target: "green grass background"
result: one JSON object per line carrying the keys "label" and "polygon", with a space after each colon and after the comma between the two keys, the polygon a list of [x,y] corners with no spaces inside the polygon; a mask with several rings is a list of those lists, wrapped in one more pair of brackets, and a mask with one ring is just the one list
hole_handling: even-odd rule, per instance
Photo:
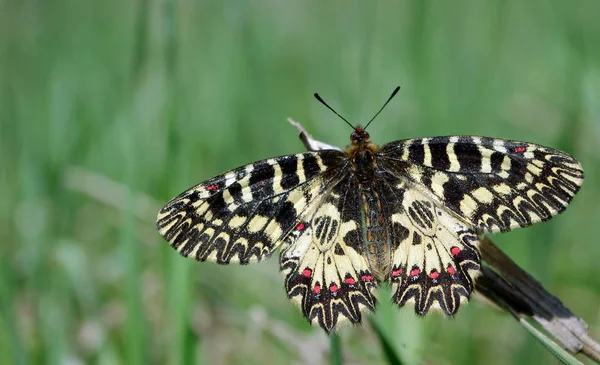
{"label": "green grass background", "polygon": [[[155,232],[154,217],[161,205],[181,191],[205,179],[248,162],[304,150],[286,117],[300,121],[316,138],[343,147],[352,131],[311,96],[316,91],[352,123],[367,122],[397,84],[403,86],[398,96],[369,128],[374,142],[433,135],[472,134],[531,141],[565,150],[581,161],[587,174],[584,186],[566,213],[544,224],[493,237],[500,247],[587,322],[597,339],[600,331],[600,215],[598,205],[600,198],[600,3],[594,1],[465,2],[251,1],[138,0],[134,1],[12,0],[0,2],[0,320],[0,364],[194,364],[289,364],[329,362],[329,341],[319,328],[311,328],[285,296],[276,259],[244,267],[227,267],[180,258]],[[411,308],[398,309],[388,302],[389,289],[382,289],[376,318],[405,362],[417,364],[507,364],[557,362],[510,317],[475,298],[451,320],[436,314],[417,319]],[[365,364],[385,361],[373,329],[367,324],[360,327],[346,326],[340,332],[340,345],[346,363]]]}

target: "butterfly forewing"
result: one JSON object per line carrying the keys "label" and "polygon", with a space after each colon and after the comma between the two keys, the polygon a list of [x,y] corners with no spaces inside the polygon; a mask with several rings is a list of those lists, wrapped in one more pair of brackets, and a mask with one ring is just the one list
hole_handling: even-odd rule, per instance
{"label": "butterfly forewing", "polygon": [[546,220],[564,210],[583,182],[583,171],[579,162],[561,151],[530,143],[482,137],[452,136],[405,140],[390,143],[382,147],[380,152],[382,168],[393,171],[412,183],[415,188],[425,191],[431,199],[446,207],[470,225],[481,231],[493,232],[506,231]]}
{"label": "butterfly forewing", "polygon": [[256,162],[233,170],[202,183],[184,192],[169,202],[158,214],[157,227],[159,231],[172,246],[184,256],[192,257],[200,261],[210,261],[222,264],[255,262],[270,256],[290,230],[295,227],[299,218],[326,186],[325,181],[333,178],[338,170],[336,167],[343,163],[342,153],[338,151],[324,151],[319,153],[311,152],[285,156]]}

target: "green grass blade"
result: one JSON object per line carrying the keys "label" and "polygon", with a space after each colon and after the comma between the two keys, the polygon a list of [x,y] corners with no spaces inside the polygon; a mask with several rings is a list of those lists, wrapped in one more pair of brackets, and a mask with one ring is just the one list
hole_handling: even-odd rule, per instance
{"label": "green grass blade", "polygon": [[383,351],[385,357],[388,361],[389,364],[395,365],[399,365],[403,364],[399,356],[391,344],[391,341],[387,337],[377,322],[372,317],[368,317],[371,325],[373,328],[377,336]]}
{"label": "green grass blade", "polygon": [[333,365],[342,365],[343,363],[341,346],[339,337],[336,333],[332,333],[329,337],[330,337],[330,342],[331,364]]}
{"label": "green grass blade", "polygon": [[569,365],[576,365],[583,364],[579,361],[572,355],[565,350],[558,344],[548,337],[546,336],[523,318],[520,318],[519,321],[520,324],[553,355],[564,364]]}

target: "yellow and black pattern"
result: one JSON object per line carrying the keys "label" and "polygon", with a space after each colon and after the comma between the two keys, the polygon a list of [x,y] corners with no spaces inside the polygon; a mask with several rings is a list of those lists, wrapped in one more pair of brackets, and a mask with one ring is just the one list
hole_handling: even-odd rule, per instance
{"label": "yellow and black pattern", "polygon": [[479,231],[498,232],[526,226],[548,219],[564,210],[583,182],[583,171],[579,162],[567,154],[551,148],[524,142],[469,136],[450,136],[407,140],[392,142],[382,147],[380,160],[386,165],[381,167],[392,171],[426,192]]}
{"label": "yellow and black pattern", "polygon": [[299,218],[311,203],[315,203],[326,187],[326,180],[334,178],[338,167],[344,162],[340,159],[342,153],[338,151],[324,151],[319,153],[311,152],[265,160],[246,165],[204,182],[184,192],[170,201],[159,213],[157,219],[157,227],[159,231],[182,256],[192,257],[199,261],[211,261],[221,264],[238,263],[245,264],[269,257],[296,225]]}
{"label": "yellow and black pattern", "polygon": [[281,245],[280,265],[288,295],[301,309],[308,320],[330,332],[346,321],[358,324],[365,310],[373,310],[376,303],[375,292],[379,283],[388,282],[392,285],[394,300],[399,306],[413,302],[416,312],[423,315],[434,308],[452,316],[469,297],[480,270],[479,236],[486,232],[506,231],[548,219],[564,210],[583,182],[583,170],[577,161],[561,151],[529,143],[482,137],[456,136],[401,140],[380,147],[370,142],[368,133],[357,126],[345,151],[325,150],[278,157],[249,164],[204,182],[184,192],[169,202],[158,214],[157,225],[159,232],[183,255],[202,261],[245,264],[269,257]]}
{"label": "yellow and black pattern", "polygon": [[298,304],[309,321],[314,324],[318,324],[327,331],[334,329],[341,322],[347,320],[357,324],[361,319],[361,312],[365,309],[373,310],[376,302],[374,291],[377,281],[364,253],[365,248],[362,239],[364,226],[361,222],[361,212],[359,208],[360,190],[355,180],[346,174],[336,185],[332,186],[327,195],[305,215],[285,241],[280,260],[281,269],[285,277],[285,287],[290,298]]}

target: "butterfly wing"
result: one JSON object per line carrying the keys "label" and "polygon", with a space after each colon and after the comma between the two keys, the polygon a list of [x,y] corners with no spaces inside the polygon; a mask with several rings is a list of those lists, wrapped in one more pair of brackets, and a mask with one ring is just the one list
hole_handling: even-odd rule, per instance
{"label": "butterfly wing", "polygon": [[417,189],[413,188],[407,181],[389,173],[384,183],[380,183],[378,187],[379,194],[385,199],[386,203],[382,208],[387,223],[391,257],[391,263],[388,275],[388,279],[392,285],[393,299],[400,306],[413,302],[418,314],[426,314],[431,308],[438,309],[449,315],[457,311],[461,303],[467,300],[474,288],[474,280],[480,273],[480,256],[478,248],[479,242],[476,231],[467,225],[442,206]]}
{"label": "butterfly wing", "polygon": [[584,174],[579,163],[567,154],[550,148],[528,143],[481,137],[436,137],[392,142],[382,147],[377,159],[379,169],[386,182],[379,187],[387,202],[385,206],[392,254],[389,280],[392,284],[394,301],[400,305],[414,301],[417,313],[424,314],[431,308],[437,308],[448,314],[454,314],[461,303],[468,298],[474,287],[474,281],[480,272],[480,259],[478,233],[506,231],[548,219],[564,210],[581,185]]}
{"label": "butterfly wing", "polygon": [[220,264],[239,263],[244,264],[260,260],[270,256],[288,234],[297,224],[299,218],[303,213],[320,194],[320,188],[327,185],[325,182],[334,178],[339,166],[343,163],[341,152],[332,150],[289,155],[255,162],[220,175],[191,188],[173,199],[158,213],[157,227],[161,235],[183,256],[192,257],[200,261],[212,261]]}
{"label": "butterfly wing", "polygon": [[376,282],[371,272],[364,251],[359,196],[360,192],[355,180],[345,175],[338,181],[330,185],[319,204],[315,204],[311,210],[288,236],[280,257],[280,266],[285,279],[285,286],[289,296],[302,310],[306,318],[313,324],[318,324],[328,332],[336,329],[340,323],[347,321],[354,323],[360,322],[363,310],[373,310],[376,302],[374,294]]}
{"label": "butterfly wing", "polygon": [[379,156],[383,168],[403,176],[417,188],[442,204],[480,232],[490,232],[507,231],[548,219],[564,210],[583,182],[583,171],[579,162],[564,152],[531,143],[483,137],[451,136],[396,141],[382,146]]}

